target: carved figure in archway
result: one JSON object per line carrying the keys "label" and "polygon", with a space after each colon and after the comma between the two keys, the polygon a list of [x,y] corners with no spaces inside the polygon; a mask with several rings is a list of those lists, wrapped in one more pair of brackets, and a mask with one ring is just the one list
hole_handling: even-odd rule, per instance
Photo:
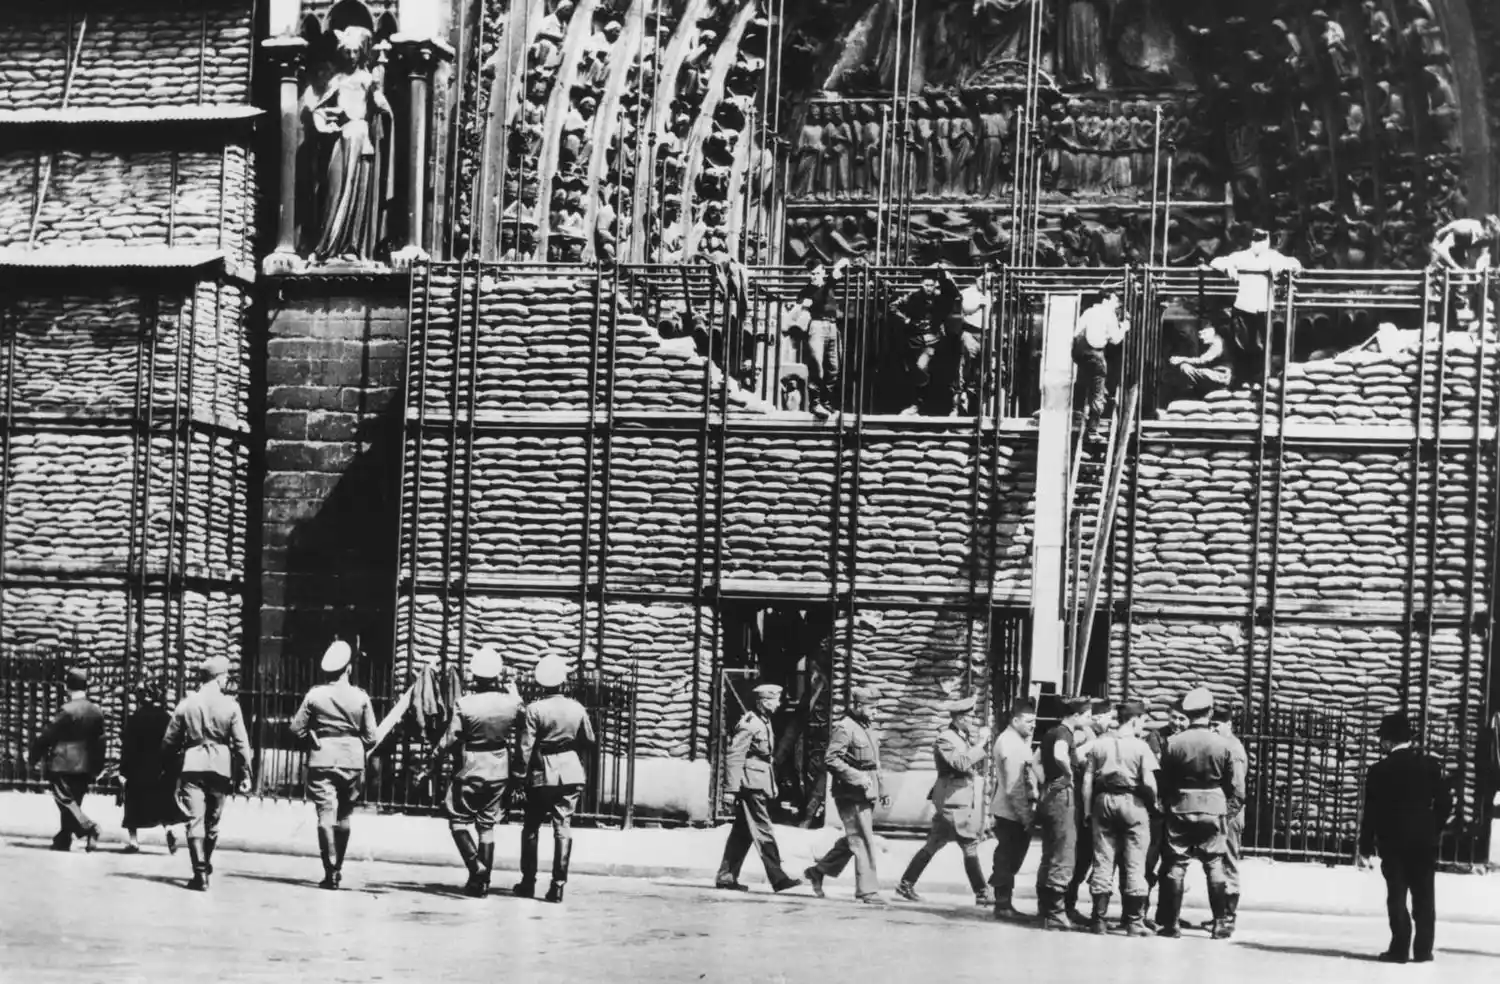
{"label": "carved figure in archway", "polygon": [[304,97],[303,115],[315,149],[315,193],[318,234],[314,254],[317,259],[371,260],[383,235],[387,207],[393,196],[393,172],[390,166],[389,127],[393,113],[373,69],[373,36],[367,28],[356,26],[336,30],[336,69],[321,91],[310,89]]}
{"label": "carved figure in archway", "polygon": [[1107,88],[1111,83],[1105,41],[1105,32],[1108,9],[1106,0],[1064,0],[1060,31],[1063,77],[1072,83],[1086,87]]}
{"label": "carved figure in archway", "polygon": [[1111,31],[1114,53],[1120,62],[1120,78],[1113,81],[1142,86],[1161,86],[1191,82],[1191,76],[1185,66],[1185,52],[1162,0],[1121,0],[1111,16]]}
{"label": "carved figure in archway", "polygon": [[977,187],[979,195],[996,194],[1001,187],[1004,145],[1007,134],[1007,118],[1001,110],[1000,98],[992,93],[985,97],[983,111],[979,114],[981,139]]}

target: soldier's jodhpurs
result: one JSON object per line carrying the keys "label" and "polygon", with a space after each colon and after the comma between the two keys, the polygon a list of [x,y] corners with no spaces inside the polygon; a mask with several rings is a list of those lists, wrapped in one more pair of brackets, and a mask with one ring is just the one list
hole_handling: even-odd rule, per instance
{"label": "soldier's jodhpurs", "polygon": [[1215,920],[1223,918],[1228,889],[1225,878],[1224,861],[1226,852],[1225,821],[1223,817],[1205,817],[1174,815],[1167,816],[1163,871],[1158,907],[1157,922],[1163,929],[1177,926],[1183,898],[1184,884],[1190,861],[1199,860],[1205,872],[1211,909]]}
{"label": "soldier's jodhpurs", "polygon": [[1226,851],[1224,863],[1225,878],[1228,892],[1231,896],[1239,896],[1240,886],[1238,866],[1242,855],[1242,841],[1244,822],[1244,814],[1242,809],[1233,817],[1229,819],[1226,832]]}
{"label": "soldier's jodhpurs", "polygon": [[186,836],[190,838],[203,838],[207,840],[216,840],[220,820],[225,802],[231,790],[230,779],[213,773],[189,773],[180,777],[177,792],[178,807],[186,816]]}
{"label": "soldier's jodhpurs", "polygon": [[97,825],[83,812],[81,804],[90,784],[90,779],[87,775],[55,774],[48,777],[51,792],[60,815],[60,831],[58,836],[60,840],[69,840],[74,836],[82,837],[98,833]]}
{"label": "soldier's jodhpurs", "polygon": [[902,877],[902,882],[909,886],[914,886],[933,857],[949,843],[957,843],[963,853],[965,868],[972,890],[977,894],[984,891],[985,879],[978,858],[978,842],[976,838],[960,835],[949,818],[941,813],[934,816],[928,836],[924,844],[911,859]]}
{"label": "soldier's jodhpurs", "polygon": [[1077,842],[1077,820],[1072,783],[1070,779],[1058,779],[1050,782],[1043,793],[1037,809],[1041,838],[1042,856],[1037,876],[1038,893],[1048,889],[1060,897],[1067,892],[1075,867]]}
{"label": "soldier's jodhpurs", "polygon": [[522,882],[529,884],[534,883],[537,873],[539,830],[543,823],[550,821],[554,834],[553,882],[566,883],[571,849],[570,820],[576,808],[581,789],[578,785],[534,786],[528,788],[522,830]]}
{"label": "soldier's jodhpurs", "polygon": [[1016,876],[1028,852],[1032,837],[1030,831],[1020,822],[995,816],[994,823],[995,844],[991,882],[995,891],[996,905],[1010,903],[1013,897]]}
{"label": "soldier's jodhpurs", "polygon": [[1145,896],[1149,889],[1146,877],[1146,855],[1149,844],[1149,816],[1146,808],[1137,795],[1129,792],[1103,792],[1095,796],[1092,810],[1093,824],[1092,832],[1093,874],[1090,884],[1091,893],[1096,896],[1110,894],[1117,858],[1121,869],[1121,895],[1126,896]]}
{"label": "soldier's jodhpurs", "polygon": [[852,859],[856,875],[856,895],[861,898],[878,894],[879,885],[873,846],[873,804],[835,799],[835,804],[845,833],[822,859],[817,860],[814,867],[825,876],[838,877]]}
{"label": "soldier's jodhpurs", "polygon": [[744,859],[753,843],[759,852],[768,878],[773,888],[791,881],[783,869],[779,852],[775,839],[766,798],[763,793],[741,790],[736,797],[734,816],[718,874],[718,882],[737,880]]}

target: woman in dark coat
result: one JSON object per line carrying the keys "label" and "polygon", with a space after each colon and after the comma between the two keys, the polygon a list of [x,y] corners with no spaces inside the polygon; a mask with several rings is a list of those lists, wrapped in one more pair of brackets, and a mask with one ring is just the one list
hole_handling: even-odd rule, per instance
{"label": "woman in dark coat", "polygon": [[138,707],[127,722],[122,741],[120,774],[124,782],[124,825],[129,835],[126,853],[139,852],[138,830],[158,826],[166,827],[166,844],[173,854],[176,850],[176,838],[170,827],[183,821],[175,796],[178,764],[163,755],[162,744],[172,713],[167,707],[163,689],[159,683],[152,681],[141,684],[137,692]]}

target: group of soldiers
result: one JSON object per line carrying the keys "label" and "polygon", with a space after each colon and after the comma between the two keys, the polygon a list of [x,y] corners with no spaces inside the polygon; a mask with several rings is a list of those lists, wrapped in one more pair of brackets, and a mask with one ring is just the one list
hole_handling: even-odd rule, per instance
{"label": "group of soldiers", "polygon": [[[991,907],[997,920],[1024,920],[1013,904],[1014,882],[1034,836],[1041,842],[1036,921],[1043,929],[1105,932],[1117,876],[1122,902],[1121,930],[1130,936],[1179,936],[1184,880],[1190,863],[1198,860],[1207,875],[1214,939],[1233,936],[1239,900],[1238,870],[1248,756],[1232,732],[1228,707],[1216,710],[1211,692],[1201,688],[1186,693],[1165,728],[1149,729],[1145,704],[1133,700],[1099,712],[1086,696],[1063,700],[1064,717],[1033,746],[1037,717],[1035,702],[1025,698],[1009,709],[1007,725],[997,738],[976,723],[973,696],[944,704],[949,720],[932,745],[937,778],[928,796],[934,809],[929,835],[902,873],[894,894],[910,902],[921,901],[915,886],[933,857],[949,844],[958,844],[977,905]],[[728,752],[727,769],[735,799],[733,822],[716,882],[720,889],[745,890],[737,875],[752,843],[758,847],[773,891],[785,892],[806,882],[822,898],[824,882],[854,864],[857,901],[882,907],[873,836],[874,809],[889,802],[881,775],[879,740],[872,729],[877,694],[869,688],[852,689],[845,715],[834,725],[826,755],[832,797],[844,832],[831,850],[796,878],[784,871],[769,817],[768,802],[776,793],[770,716],[781,700],[781,688],[767,683],[755,689],[755,707],[740,720]],[[995,842],[992,872],[987,878],[978,852],[989,819]],[[1086,883],[1092,896],[1091,914],[1078,910],[1079,893]],[[1147,919],[1149,895],[1160,884],[1155,921]]]}
{"label": "group of soldiers", "polygon": [[[535,897],[540,827],[550,822],[554,837],[552,876],[545,900],[563,902],[571,855],[571,820],[586,778],[580,753],[596,742],[583,705],[562,694],[570,671],[568,662],[556,654],[537,661],[533,677],[543,696],[527,705],[512,684],[503,686],[504,664],[497,650],[485,646],[470,661],[471,690],[456,701],[447,730],[433,751],[434,765],[450,755],[456,760],[443,804],[454,842],[469,873],[466,894],[486,896],[494,864],[494,831],[512,787],[512,753],[516,749],[525,800],[521,850],[521,881],[512,888],[513,896]],[[252,751],[239,701],[225,692],[230,670],[229,660],[215,655],[199,664],[200,687],[177,705],[162,741],[163,758],[180,762],[175,785],[176,808],[186,817],[187,845],[194,873],[186,887],[207,892],[225,801],[233,790],[250,791]],[[352,831],[352,814],[362,795],[367,757],[377,744],[377,723],[369,695],[351,682],[352,648],[337,640],[327,648],[320,662],[321,682],[310,689],[292,720],[291,731],[308,747],[307,790],[316,810],[323,889],[338,890]],[[33,745],[32,762],[43,765],[62,821],[53,849],[69,851],[74,836],[85,837],[88,851],[95,850],[100,829],[81,809],[89,784],[104,770],[105,714],[88,696],[88,676],[79,669],[67,673],[68,700]]]}

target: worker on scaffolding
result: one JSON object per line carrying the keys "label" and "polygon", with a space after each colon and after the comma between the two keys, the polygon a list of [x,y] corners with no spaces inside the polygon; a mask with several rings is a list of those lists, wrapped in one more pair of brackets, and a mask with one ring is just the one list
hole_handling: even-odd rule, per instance
{"label": "worker on scaffolding", "polygon": [[929,408],[932,364],[944,339],[949,318],[959,313],[962,303],[960,291],[944,267],[932,267],[923,273],[919,286],[905,295],[893,305],[892,312],[907,334],[906,371],[914,390],[910,403],[901,413],[905,416],[916,415]]}
{"label": "worker on scaffolding", "polygon": [[797,302],[808,318],[802,341],[812,373],[809,389],[809,410],[823,420],[842,409],[839,389],[840,375],[843,359],[843,343],[838,329],[839,309],[839,294],[844,287],[847,258],[841,258],[829,269],[818,257],[810,257],[806,263],[810,282],[798,293]]}
{"label": "worker on scaffolding", "polygon": [[1088,305],[1080,316],[1074,334],[1072,357],[1077,369],[1076,386],[1084,395],[1087,430],[1092,434],[1099,428],[1108,400],[1108,378],[1107,347],[1123,342],[1128,326],[1121,321],[1121,301],[1117,289],[1109,286]]}
{"label": "worker on scaffolding", "polygon": [[1267,320],[1274,293],[1275,278],[1281,274],[1299,272],[1302,266],[1296,258],[1287,256],[1272,248],[1268,230],[1256,228],[1252,231],[1249,248],[1214,259],[1210,265],[1237,282],[1237,292],[1231,312],[1238,380],[1258,384],[1265,362]]}
{"label": "worker on scaffolding", "polygon": [[992,300],[988,282],[988,274],[975,279],[960,295],[960,315],[950,319],[950,328],[958,331],[955,339],[957,362],[952,382],[953,415],[974,416],[980,414],[980,403],[989,366],[984,364],[984,336],[989,322]]}
{"label": "worker on scaffolding", "polygon": [[1454,320],[1458,322],[1473,321],[1483,308],[1483,288],[1481,272],[1494,268],[1495,250],[1500,247],[1500,217],[1489,215],[1482,220],[1466,218],[1452,221],[1438,230],[1430,247],[1433,259],[1440,269],[1448,271],[1454,286]]}
{"label": "worker on scaffolding", "polygon": [[1174,391],[1190,398],[1201,398],[1209,393],[1227,388],[1231,384],[1233,359],[1219,326],[1214,320],[1205,319],[1198,326],[1199,353],[1195,355],[1171,355],[1163,372],[1163,382]]}

